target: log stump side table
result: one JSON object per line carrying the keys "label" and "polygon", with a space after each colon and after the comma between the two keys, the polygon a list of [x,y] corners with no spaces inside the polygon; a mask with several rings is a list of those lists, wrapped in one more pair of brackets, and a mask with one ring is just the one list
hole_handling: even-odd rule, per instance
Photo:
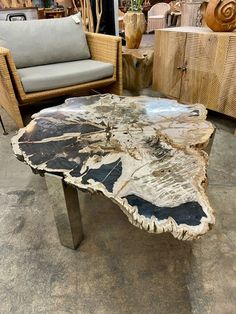
{"label": "log stump side table", "polygon": [[122,47],[122,51],[123,73],[123,87],[128,90],[138,91],[148,87],[152,85],[153,68],[154,50],[153,46],[144,46],[137,49],[129,49],[125,47]]}
{"label": "log stump side table", "polygon": [[76,189],[92,192],[100,192],[119,206],[131,224],[152,233],[171,232],[175,238],[182,240],[192,240],[200,237],[208,231],[215,221],[212,209],[204,190],[206,178],[207,155],[204,151],[214,130],[210,122],[205,121],[207,113],[203,105],[182,105],[173,100],[145,97],[123,97],[108,94],[68,99],[63,105],[46,109],[33,116],[33,120],[12,139],[13,150],[18,159],[29,165],[34,171],[45,175],[49,193],[51,197],[55,219],[61,243],[69,248],[76,248],[82,240],[82,226]]}

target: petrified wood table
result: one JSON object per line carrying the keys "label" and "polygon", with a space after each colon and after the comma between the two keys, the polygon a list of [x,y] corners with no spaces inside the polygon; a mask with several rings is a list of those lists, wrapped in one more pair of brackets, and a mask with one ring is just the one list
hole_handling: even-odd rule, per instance
{"label": "petrified wood table", "polygon": [[99,191],[118,205],[133,225],[152,233],[170,232],[175,237],[182,240],[191,240],[197,238],[206,233],[214,222],[214,215],[204,190],[206,179],[206,166],[208,157],[204,150],[214,130],[211,123],[205,121],[207,113],[203,105],[187,105],[179,104],[173,100],[144,97],[122,97],[111,95],[93,96],[67,99],[64,105],[45,109],[33,116],[33,120],[12,139],[13,150],[18,158],[28,164],[36,172],[40,172],[45,175],[48,188],[53,201],[55,217],[60,238],[63,245],[73,248],[78,246],[82,238],[82,227],[76,188],[85,191],[94,192]]}

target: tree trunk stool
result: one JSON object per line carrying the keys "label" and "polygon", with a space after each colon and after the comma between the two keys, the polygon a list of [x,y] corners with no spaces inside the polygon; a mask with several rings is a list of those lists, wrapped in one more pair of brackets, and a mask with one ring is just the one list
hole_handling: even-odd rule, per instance
{"label": "tree trunk stool", "polygon": [[138,91],[148,87],[152,85],[153,68],[154,48],[150,46],[146,47],[141,47],[137,49],[129,49],[125,47],[122,47],[122,51],[123,73],[123,87],[128,90]]}

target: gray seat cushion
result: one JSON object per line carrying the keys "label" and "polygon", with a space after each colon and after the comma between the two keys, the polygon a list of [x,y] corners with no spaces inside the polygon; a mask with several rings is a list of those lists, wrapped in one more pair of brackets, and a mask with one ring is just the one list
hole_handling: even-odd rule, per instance
{"label": "gray seat cushion", "polygon": [[90,54],[82,24],[80,14],[76,14],[76,15],[64,18],[58,19],[18,21],[11,22],[9,21],[0,21],[0,47],[4,47],[10,49],[17,68],[21,68],[39,65],[56,63],[86,59],[90,58]]}
{"label": "gray seat cushion", "polygon": [[112,64],[93,60],[82,60],[78,61],[59,63],[19,69],[18,70],[25,92],[35,92],[49,90],[59,88],[66,87],[74,85],[98,80],[103,78],[112,77],[114,69]]}

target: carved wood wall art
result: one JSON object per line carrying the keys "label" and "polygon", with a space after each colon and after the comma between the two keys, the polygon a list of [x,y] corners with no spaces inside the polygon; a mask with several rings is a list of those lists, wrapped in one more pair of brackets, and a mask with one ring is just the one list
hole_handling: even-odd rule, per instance
{"label": "carved wood wall art", "polygon": [[214,31],[219,32],[230,32],[235,30],[236,28],[236,0],[210,0],[207,6],[205,16],[205,21],[209,28],[210,28]]}

